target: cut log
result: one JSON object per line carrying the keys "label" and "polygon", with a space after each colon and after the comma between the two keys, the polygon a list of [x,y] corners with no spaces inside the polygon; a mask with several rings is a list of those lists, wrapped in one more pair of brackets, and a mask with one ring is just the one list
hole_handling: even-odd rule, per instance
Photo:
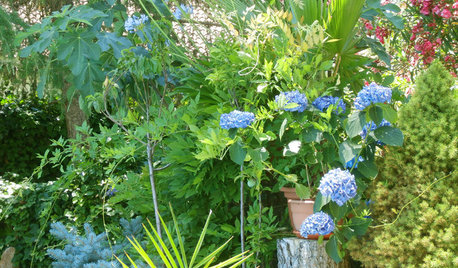
{"label": "cut log", "polygon": [[0,268],[13,268],[12,260],[14,256],[15,252],[15,248],[14,247],[10,247],[6,249],[1,256],[0,261]]}
{"label": "cut log", "polygon": [[285,238],[277,240],[277,247],[278,267],[281,268],[339,268],[348,267],[348,265],[344,262],[337,264],[327,255],[325,248],[326,240],[320,246],[317,240],[311,240],[295,238]]}

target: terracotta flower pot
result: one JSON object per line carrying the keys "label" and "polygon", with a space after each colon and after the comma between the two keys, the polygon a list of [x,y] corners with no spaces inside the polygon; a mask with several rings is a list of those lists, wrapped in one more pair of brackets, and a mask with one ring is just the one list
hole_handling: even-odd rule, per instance
{"label": "terracotta flower pot", "polygon": [[[300,233],[300,229],[301,225],[305,219],[309,216],[313,214],[314,199],[304,199],[302,200],[298,197],[294,188],[284,187],[280,189],[284,194],[288,201],[288,206],[290,221],[291,225],[293,229],[293,233],[300,238],[304,238]],[[317,233],[313,235],[308,235],[307,239],[316,240],[320,237]],[[329,239],[332,233],[331,234],[325,235],[323,239]]]}

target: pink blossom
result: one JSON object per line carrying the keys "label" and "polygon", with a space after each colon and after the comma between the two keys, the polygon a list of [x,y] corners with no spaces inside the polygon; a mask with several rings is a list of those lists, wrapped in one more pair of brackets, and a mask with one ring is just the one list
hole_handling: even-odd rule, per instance
{"label": "pink blossom", "polygon": [[425,61],[428,65],[429,64],[434,60],[434,58],[430,56],[426,58]]}
{"label": "pink blossom", "polygon": [[452,16],[451,12],[447,9],[443,9],[445,10],[442,10],[441,15],[443,18],[448,19]]}
{"label": "pink blossom", "polygon": [[436,5],[433,9],[432,11],[437,15],[439,15],[441,10],[440,11],[440,6],[438,5]]}
{"label": "pink blossom", "polygon": [[413,35],[411,36],[410,41],[414,41],[416,39],[416,35],[415,34],[411,34]]}
{"label": "pink blossom", "polygon": [[432,47],[433,47],[431,42],[430,41],[426,41],[423,46],[423,50],[427,51],[432,49]]}
{"label": "pink blossom", "polygon": [[457,1],[453,4],[452,8],[454,9],[458,9],[458,1]]}
{"label": "pink blossom", "polygon": [[425,6],[420,9],[420,13],[424,15],[429,15],[430,12],[428,6]]}
{"label": "pink blossom", "polygon": [[368,20],[365,24],[365,28],[368,30],[373,30],[373,26],[372,25]]}

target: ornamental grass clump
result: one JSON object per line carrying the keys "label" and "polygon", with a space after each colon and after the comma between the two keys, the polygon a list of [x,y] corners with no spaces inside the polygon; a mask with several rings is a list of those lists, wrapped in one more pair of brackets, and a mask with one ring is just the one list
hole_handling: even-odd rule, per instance
{"label": "ornamental grass clump", "polygon": [[401,107],[398,124],[405,135],[405,146],[399,149],[385,148],[384,157],[378,161],[379,174],[367,193],[374,202],[371,206],[373,220],[375,224],[362,239],[354,240],[349,246],[352,257],[360,261],[367,267],[458,267],[458,235],[456,227],[458,212],[457,182],[458,176],[455,169],[458,165],[458,127],[458,101],[455,89],[451,89],[455,81],[448,72],[440,63],[436,62],[424,73],[417,78],[415,90],[409,103]]}
{"label": "ornamental grass clump", "polygon": [[356,196],[356,192],[357,188],[355,180],[355,176],[347,170],[341,170],[339,167],[330,171],[322,177],[318,189],[322,195],[326,197],[330,196],[332,201],[336,202],[339,206],[343,206],[347,201]]}
{"label": "ornamental grass clump", "polygon": [[325,235],[329,234],[334,230],[335,226],[333,221],[331,217],[327,214],[323,212],[317,212],[307,217],[301,226],[300,231],[301,236],[306,237],[309,235],[314,235],[316,234],[321,235]]}

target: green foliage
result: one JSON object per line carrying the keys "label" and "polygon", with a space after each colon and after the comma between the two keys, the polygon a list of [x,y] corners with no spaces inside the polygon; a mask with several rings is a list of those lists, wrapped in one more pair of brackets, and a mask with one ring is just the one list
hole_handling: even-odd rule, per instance
{"label": "green foliage", "polygon": [[[48,166],[58,167],[62,175],[57,181],[52,181],[47,184],[30,183],[26,180],[19,189],[7,198],[0,198],[1,208],[0,221],[2,232],[0,236],[0,240],[6,242],[2,247],[15,246],[17,254],[15,264],[22,266],[29,266],[31,262],[40,267],[49,267],[50,263],[45,253],[48,247],[57,244],[49,233],[49,224],[53,221],[59,221],[81,227],[86,222],[90,222],[97,232],[105,231],[105,226],[111,235],[110,239],[122,237],[118,224],[122,211],[117,211],[108,206],[105,202],[108,185],[113,185],[124,178],[127,170],[139,172],[141,164],[145,157],[136,151],[135,146],[125,143],[124,136],[118,130],[117,126],[109,128],[100,125],[101,133],[94,132],[86,125],[79,129],[81,134],[75,140],[65,140],[61,138],[54,141],[50,148],[41,157],[40,167],[36,171],[38,177],[46,175],[43,170]],[[123,215],[130,218],[133,214],[129,212]],[[25,239],[18,239],[19,233]],[[144,198],[142,202],[151,202]]]}
{"label": "green foliage", "polygon": [[[148,221],[150,228],[143,225],[149,239],[152,243],[161,260],[161,264],[170,267],[197,267],[209,267],[221,251],[222,251],[232,238],[227,241],[222,245],[208,255],[202,257],[200,261],[197,258],[201,249],[204,238],[205,237],[212,212],[210,211],[197,243],[192,254],[191,258],[187,257],[183,240],[176,218],[170,205],[171,212],[178,242],[178,245],[175,243],[171,233],[162,218],[160,216],[161,223],[167,236],[169,245],[166,244],[166,240],[162,238],[155,230],[152,224]],[[248,254],[248,252],[244,252],[230,258],[212,266],[213,267],[225,267],[231,265],[231,267],[237,267],[248,259],[252,254]],[[139,255],[152,267],[156,267],[153,261],[135,237],[127,237]],[[126,254],[133,266],[136,266],[135,262]],[[124,268],[128,268],[128,266],[118,259]]]}
{"label": "green foliage", "polygon": [[[35,167],[40,163],[37,154],[43,154],[47,147],[51,144],[50,139],[56,139],[65,133],[65,126],[63,120],[61,120],[60,107],[57,102],[50,102],[33,98],[21,101],[11,95],[0,101],[0,121],[3,125],[0,129],[0,175],[11,172],[21,175],[17,178],[27,177],[31,175]],[[58,169],[47,167],[43,172],[43,180],[50,180],[59,175]]]}
{"label": "green foliage", "polygon": [[15,43],[16,34],[22,29],[26,29],[30,26],[22,21],[16,12],[9,12],[2,6],[0,6],[0,88],[0,98],[5,98],[10,94],[11,94],[22,99],[35,96],[34,88],[37,84],[37,71],[43,66],[42,57],[37,55],[20,61],[16,56],[20,48],[20,44]]}
{"label": "green foliage", "polygon": [[367,236],[351,245],[352,256],[367,265],[394,267],[454,267],[458,262],[456,255],[458,242],[455,223],[458,216],[458,200],[456,195],[457,187],[456,182],[457,150],[458,134],[456,125],[458,121],[456,89],[450,89],[454,84],[454,79],[440,63],[436,62],[416,80],[416,89],[410,101],[400,109],[399,125],[406,136],[404,148],[384,151],[384,158],[380,160],[380,173],[370,190],[371,198],[374,202],[372,206],[372,217],[380,225],[370,231]]}
{"label": "green foliage", "polygon": [[[28,183],[14,184],[0,177],[1,189],[11,189],[9,194],[4,195],[0,191],[0,242],[0,251],[4,251],[7,247],[11,246],[15,247],[16,251],[13,261],[15,266],[29,266],[32,258],[44,267],[49,267],[51,262],[45,258],[44,248],[50,244],[55,243],[55,239],[50,236],[42,236],[37,244],[37,239],[44,224],[45,211],[49,208],[53,194],[55,193],[55,189],[51,187],[50,183],[40,183],[36,184]],[[41,253],[34,252],[35,245],[38,249],[42,249]],[[56,202],[57,207],[62,204],[61,202]],[[55,209],[59,211],[59,206]],[[54,210],[53,215],[57,215]]]}
{"label": "green foliage", "polygon": [[[29,42],[27,46],[18,53],[22,57],[27,57],[31,55],[42,54],[46,49],[48,53],[46,68],[40,69],[37,96],[42,97],[47,83],[62,87],[64,81],[71,82],[72,90],[77,90],[83,97],[95,92],[94,88],[101,88],[101,84],[105,79],[106,71],[111,70],[113,65],[120,56],[120,49],[127,48],[131,45],[130,41],[124,37],[120,36],[120,31],[123,27],[123,20],[126,16],[126,10],[124,6],[113,1],[102,1],[91,4],[74,6],[63,6],[60,12],[56,12],[42,20],[41,24],[36,24],[16,36],[16,43],[22,42],[25,38],[36,37],[33,41]],[[67,93],[72,97],[72,93]]]}

